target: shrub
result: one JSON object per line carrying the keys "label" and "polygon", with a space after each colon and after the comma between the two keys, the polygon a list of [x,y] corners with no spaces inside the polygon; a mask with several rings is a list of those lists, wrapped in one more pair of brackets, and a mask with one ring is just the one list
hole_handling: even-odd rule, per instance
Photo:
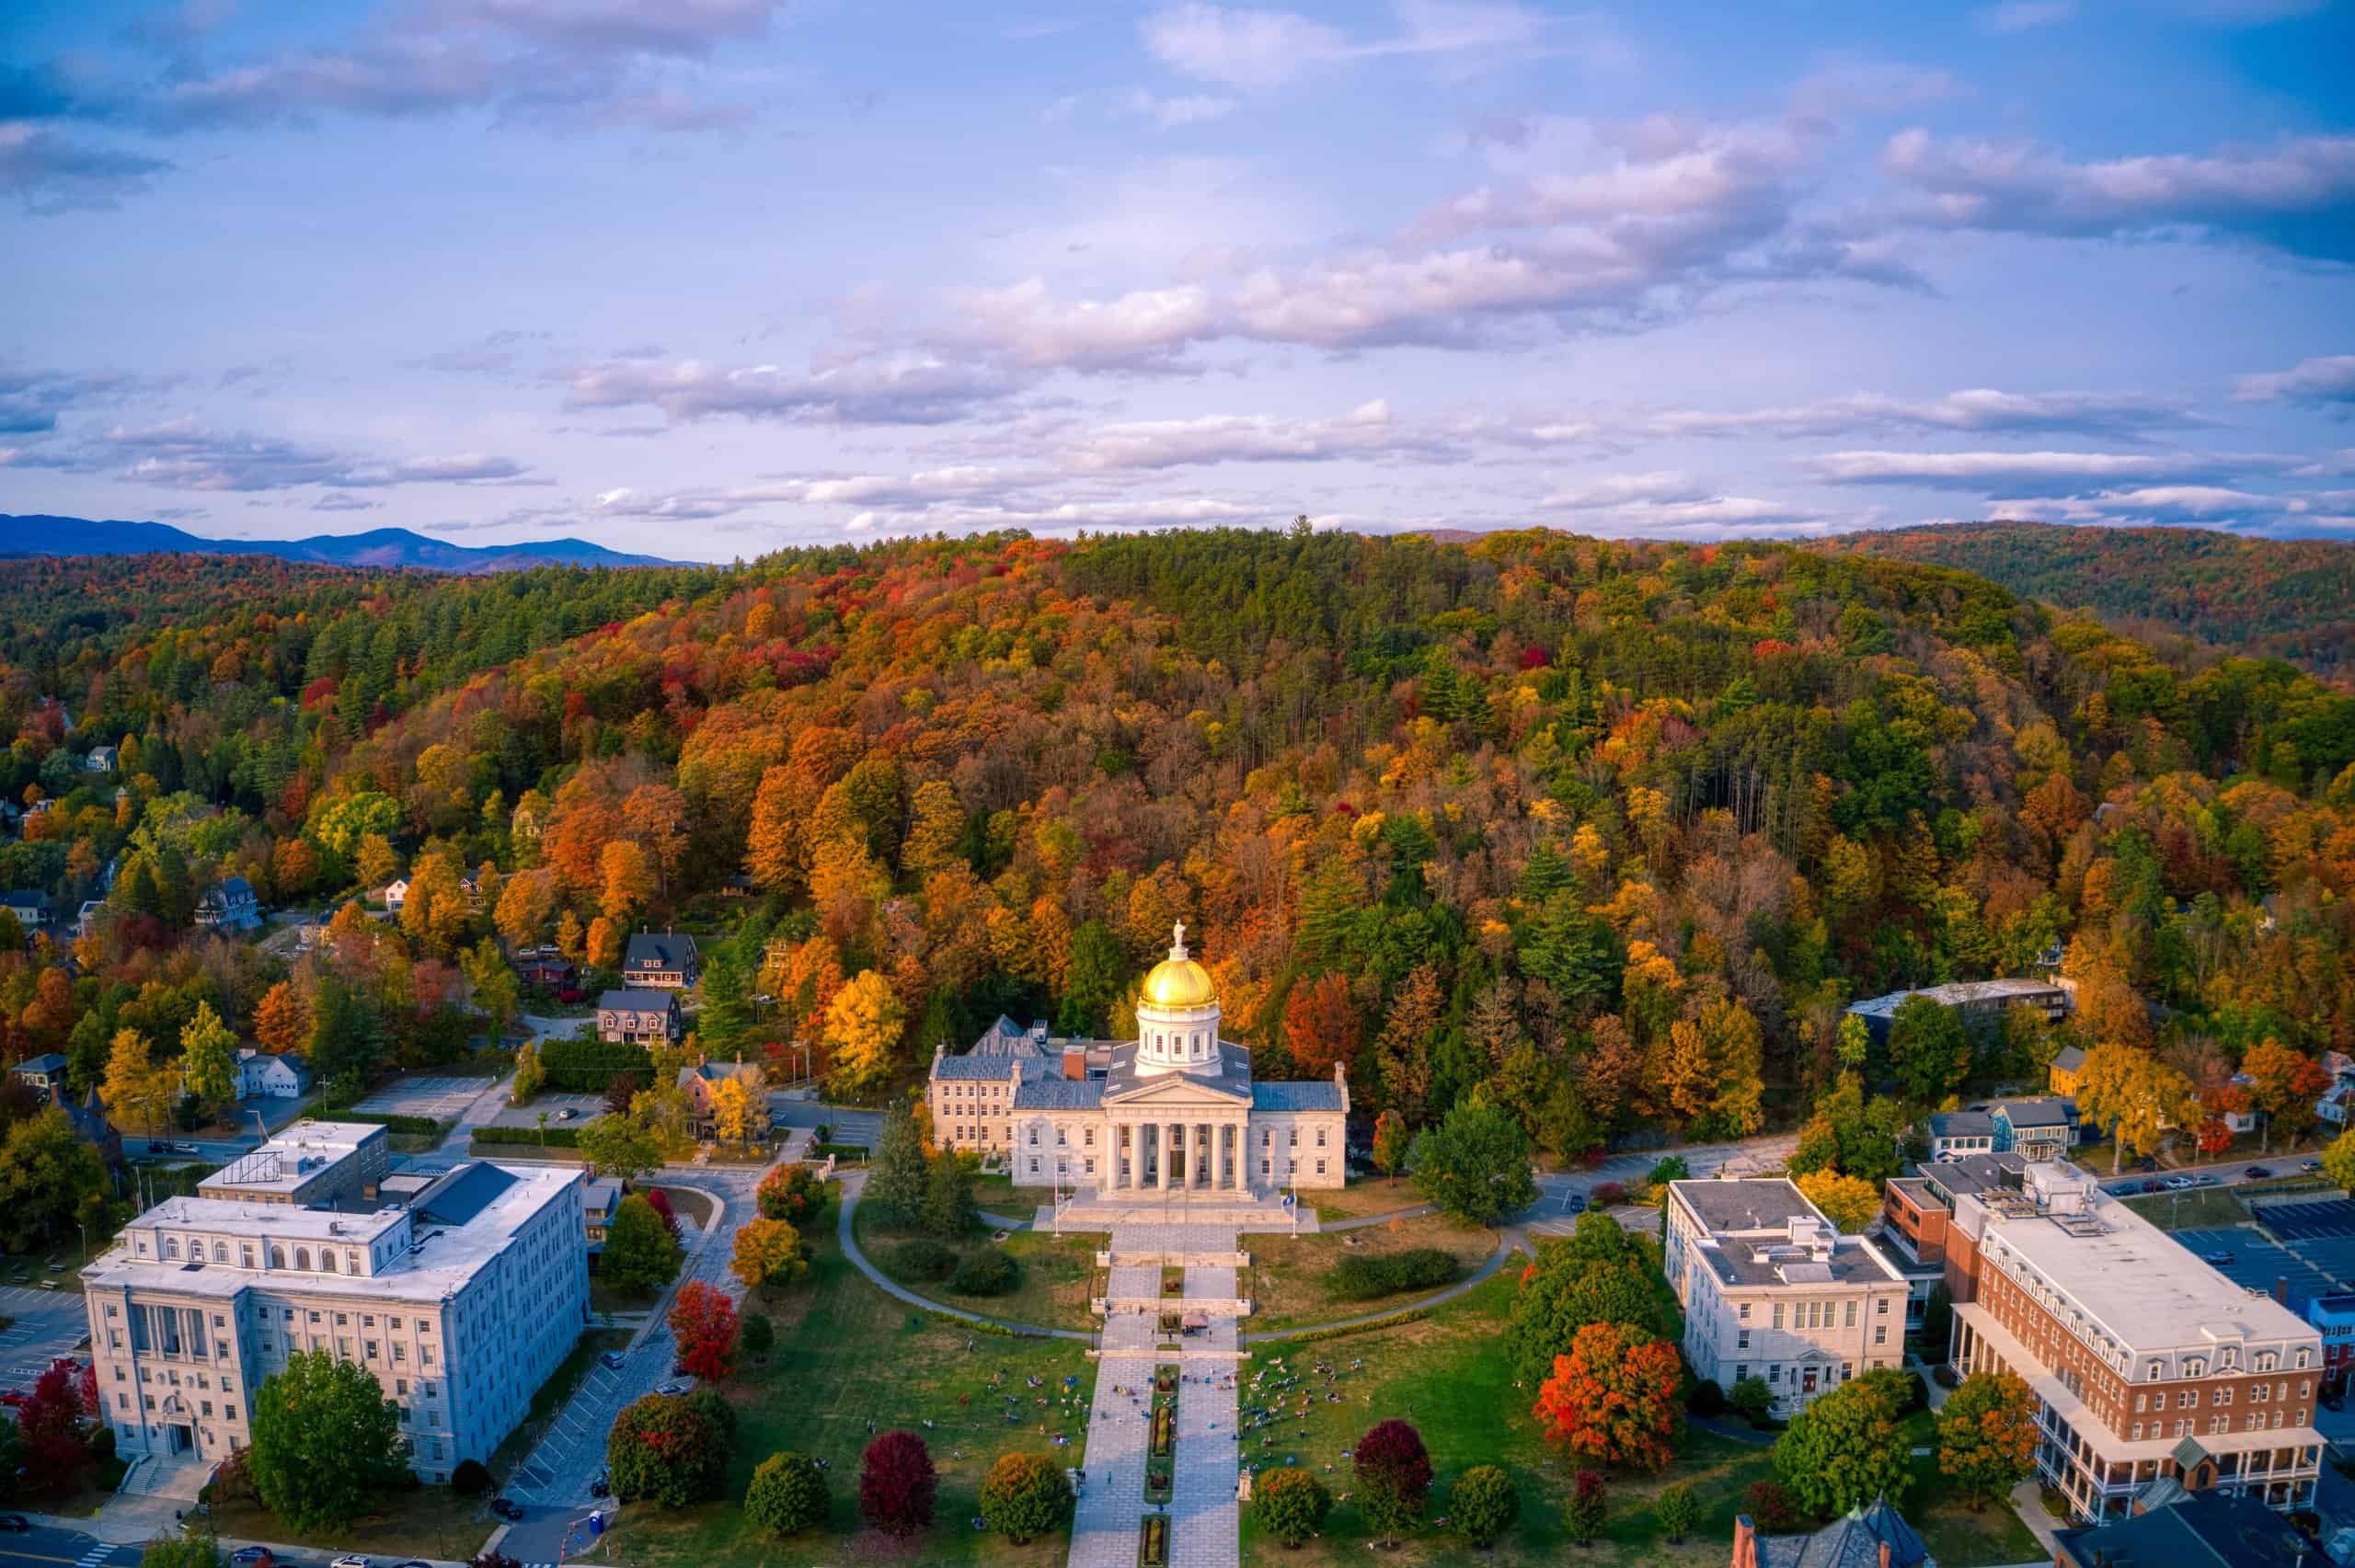
{"label": "shrub", "polygon": [[1460,1269],[1454,1255],[1442,1249],[1427,1247],[1388,1253],[1350,1255],[1343,1257],[1328,1275],[1328,1292],[1336,1301],[1369,1299],[1407,1290],[1443,1286],[1454,1280]]}
{"label": "shrub", "polygon": [[862,1458],[859,1483],[860,1513],[870,1526],[887,1535],[903,1539],[931,1526],[937,1486],[936,1474],[925,1444],[915,1434],[902,1429],[881,1434],[868,1445]]}
{"label": "shrub", "polygon": [[1726,1398],[1723,1389],[1713,1379],[1704,1379],[1696,1381],[1689,1392],[1686,1403],[1688,1412],[1696,1416],[1716,1416],[1726,1409]]}
{"label": "shrub", "polygon": [[1700,1516],[1700,1505],[1690,1483],[1681,1482],[1665,1487],[1656,1498],[1655,1510],[1658,1520],[1671,1543],[1679,1543],[1697,1527]]}
{"label": "shrub", "polygon": [[491,1489],[494,1479],[487,1466],[480,1461],[470,1458],[460,1461],[453,1470],[450,1480],[451,1488],[461,1496],[480,1496]]}
{"label": "shrub", "polygon": [[1019,1545],[1060,1528],[1071,1517],[1075,1505],[1072,1487],[1062,1468],[1050,1456],[1034,1453],[1014,1452],[1000,1456],[984,1479],[980,1498],[980,1515],[986,1525]]}
{"label": "shrub", "polygon": [[744,1316],[740,1325],[740,1343],[746,1352],[757,1357],[766,1356],[775,1345],[775,1331],[771,1321],[765,1314],[751,1313]]}
{"label": "shrub", "polygon": [[985,1246],[967,1256],[957,1267],[949,1281],[950,1288],[958,1293],[971,1296],[993,1296],[1004,1294],[1013,1288],[1018,1275],[1018,1267],[1013,1256],[997,1248]]}
{"label": "shrub", "polygon": [[1314,1473],[1294,1467],[1266,1471],[1254,1480],[1251,1507],[1257,1523],[1290,1549],[1297,1549],[1320,1530],[1333,1503],[1329,1491]]}
{"label": "shrub", "polygon": [[1590,1205],[1594,1207],[1607,1207],[1624,1205],[1627,1200],[1627,1190],[1624,1184],[1616,1181],[1606,1181],[1595,1185],[1590,1191]]}
{"label": "shrub", "polygon": [[1580,1468],[1576,1473],[1573,1493],[1564,1510],[1564,1523],[1572,1539],[1581,1547],[1587,1546],[1601,1535],[1608,1520],[1609,1498],[1606,1476],[1598,1471]]}
{"label": "shrub", "polygon": [[941,1242],[928,1239],[916,1239],[901,1243],[892,1250],[891,1260],[894,1272],[907,1278],[937,1282],[948,1278],[958,1270],[959,1260],[956,1251]]}
{"label": "shrub", "polygon": [[1776,1533],[1789,1531],[1798,1522],[1794,1507],[1785,1488],[1778,1482],[1763,1480],[1750,1484],[1745,1494],[1747,1511],[1758,1530],[1763,1533]]}
{"label": "shrub", "polygon": [[725,1446],[732,1450],[738,1429],[738,1415],[731,1403],[711,1383],[703,1383],[685,1398],[688,1405],[707,1420]]}
{"label": "shrub", "polygon": [[772,1455],[756,1468],[745,1495],[744,1513],[748,1522],[766,1536],[781,1538],[823,1524],[831,1510],[831,1500],[824,1474],[810,1459],[794,1452],[783,1451]]}
{"label": "shrub", "polygon": [[653,1393],[638,1399],[621,1412],[608,1436],[607,1458],[615,1495],[626,1501],[643,1500],[672,1508],[719,1496],[727,1466],[727,1444],[707,1415],[684,1399]]}
{"label": "shrub", "polygon": [[1729,1394],[1729,1403],[1735,1412],[1744,1417],[1753,1427],[1763,1428],[1771,1418],[1773,1392],[1762,1379],[1748,1377],[1738,1380]]}
{"label": "shrub", "polygon": [[1456,1482],[1450,1494],[1449,1511],[1453,1523],[1468,1540],[1485,1551],[1518,1520],[1521,1501],[1511,1478],[1499,1467],[1483,1464],[1467,1469]]}
{"label": "shrub", "polygon": [[776,1168],[761,1181],[756,1195],[760,1215],[765,1219],[799,1222],[816,1212],[823,1202],[824,1189],[814,1170],[806,1164],[796,1163]]}

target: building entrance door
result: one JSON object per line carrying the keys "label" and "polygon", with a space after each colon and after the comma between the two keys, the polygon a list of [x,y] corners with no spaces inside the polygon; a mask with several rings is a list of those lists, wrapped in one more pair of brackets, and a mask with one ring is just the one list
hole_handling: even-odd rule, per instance
{"label": "building entrance door", "polygon": [[1809,1365],[1802,1369],[1802,1393],[1812,1394],[1818,1388],[1818,1368]]}

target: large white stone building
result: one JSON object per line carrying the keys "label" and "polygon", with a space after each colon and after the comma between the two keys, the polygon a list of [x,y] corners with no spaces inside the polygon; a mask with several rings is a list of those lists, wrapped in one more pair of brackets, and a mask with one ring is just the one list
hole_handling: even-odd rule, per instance
{"label": "large white stone building", "polygon": [[1129,1042],[1060,1040],[1040,1026],[1025,1033],[1004,1019],[968,1053],[935,1056],[926,1093],[935,1136],[944,1146],[1002,1157],[1019,1185],[1075,1186],[1106,1192],[1206,1189],[1271,1192],[1295,1187],[1339,1187],[1346,1183],[1345,1124],[1350,1103],[1346,1075],[1338,1066],[1331,1081],[1253,1082],[1249,1049],[1220,1037],[1221,1008],[1211,976],[1187,953],[1181,923],[1167,957],[1146,976],[1136,1009],[1138,1039]]}
{"label": "large white stone building", "polygon": [[1664,1269],[1685,1316],[1684,1354],[1696,1377],[1715,1380],[1726,1391],[1746,1377],[1765,1382],[1778,1413],[1794,1413],[1821,1393],[1868,1370],[1903,1366],[1909,1281],[1857,1236],[1844,1236],[1789,1179],[1681,1180],[1669,1184]]}
{"label": "large white stone building", "polygon": [[[170,1198],[139,1216],[82,1275],[103,1418],[114,1427],[118,1452],[211,1465],[246,1446],[256,1391],[297,1350],[325,1350],[372,1373],[398,1409],[413,1467],[424,1481],[444,1482],[461,1459],[486,1459],[527,1413],[533,1395],[571,1349],[586,1320],[588,1293],[581,1172],[468,1162],[435,1178],[337,1180],[363,1171],[385,1136],[382,1127],[303,1122],[223,1173],[217,1195]],[[297,1180],[320,1196],[301,1203],[270,1199]]]}

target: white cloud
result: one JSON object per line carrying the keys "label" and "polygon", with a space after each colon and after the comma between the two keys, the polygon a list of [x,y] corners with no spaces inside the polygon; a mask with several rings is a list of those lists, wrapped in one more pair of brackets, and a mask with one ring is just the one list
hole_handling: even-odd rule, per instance
{"label": "white cloud", "polygon": [[1639,429],[1656,436],[1824,436],[1865,429],[1905,429],[2015,433],[2051,432],[2121,435],[2202,422],[2181,403],[2141,395],[2082,393],[2017,394],[1991,389],[1966,389],[1927,400],[1910,400],[1869,394],[1832,398],[1798,406],[1732,412],[1670,411],[1639,421]]}
{"label": "white cloud", "polygon": [[2075,237],[2133,236],[2188,227],[2242,237],[2301,255],[2333,260],[2355,260],[2355,227],[2347,215],[2355,197],[2355,136],[2313,136],[2283,141],[2269,150],[2229,150],[2205,155],[2151,155],[2078,164],[2031,143],[1938,138],[1916,128],[1892,137],[1879,160],[1884,173],[1922,193],[1908,213],[1918,222],[1938,226]]}
{"label": "white cloud", "polygon": [[1072,445],[1065,460],[1077,471],[1156,468],[1231,462],[1324,461],[1345,456],[1439,455],[1446,445],[1430,433],[1414,431],[1394,420],[1386,401],[1374,400],[1335,420],[1223,415],[1102,426],[1087,433]]}
{"label": "white cloud", "polygon": [[624,359],[575,367],[563,374],[569,407],[583,408],[651,405],[679,422],[718,415],[825,422],[924,425],[951,421],[1021,389],[1004,376],[981,367],[917,355],[855,357],[811,372],[794,372],[774,364],[730,368],[690,359]]}
{"label": "white cloud", "polygon": [[2073,18],[2076,11],[2075,0],[2002,0],[1999,4],[1984,7],[1973,13],[1973,18],[1983,29],[2001,35],[2016,34],[2062,23]]}
{"label": "white cloud", "polygon": [[1396,0],[1394,30],[1358,40],[1338,28],[1292,12],[1191,3],[1154,13],[1140,25],[1145,45],[1154,56],[1175,71],[1228,87],[1247,90],[1275,89],[1320,69],[1356,60],[1393,56],[1488,57],[1536,45],[1547,24],[1543,15],[1515,5],[1444,3],[1441,0]]}
{"label": "white cloud", "polygon": [[2289,371],[2246,374],[2235,378],[2234,395],[2235,401],[2252,402],[2279,400],[2315,405],[2355,404],[2355,354],[2305,359]]}

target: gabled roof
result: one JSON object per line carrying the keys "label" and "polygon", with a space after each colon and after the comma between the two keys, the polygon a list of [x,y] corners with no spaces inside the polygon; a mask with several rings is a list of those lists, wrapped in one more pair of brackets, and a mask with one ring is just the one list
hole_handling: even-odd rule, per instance
{"label": "gabled roof", "polygon": [[935,1080],[957,1082],[985,1081],[993,1082],[1012,1079],[1017,1059],[1012,1054],[999,1055],[967,1054],[937,1058],[932,1065],[931,1075]]}
{"label": "gabled roof", "polygon": [[19,1062],[10,1070],[21,1073],[36,1073],[53,1077],[63,1072],[68,1065],[68,1058],[59,1053],[49,1053]]}
{"label": "gabled roof", "polygon": [[1993,1117],[1985,1112],[1959,1111],[1934,1113],[1929,1119],[1932,1138],[1982,1137],[1992,1138],[1994,1128]]}
{"label": "gabled roof", "polygon": [[1103,1081],[1050,1078],[1025,1082],[1017,1088],[1012,1105],[1017,1110],[1078,1110],[1097,1108],[1102,1103],[1106,1085]]}
{"label": "gabled roof", "polygon": [[616,1011],[670,1010],[677,1006],[676,993],[669,990],[639,989],[607,990],[600,994],[598,1005],[601,1010]]}
{"label": "gabled roof", "polygon": [[2065,1073],[2074,1073],[2082,1070],[2087,1056],[2083,1048],[2073,1046],[2064,1046],[2056,1050],[2051,1062],[2052,1067]]}
{"label": "gabled roof", "polygon": [[2000,1101],[1992,1107],[1992,1114],[2003,1116],[2015,1127],[2064,1127],[2076,1116],[2076,1107],[2074,1100],[2057,1097],[2040,1097],[2030,1099]]}
{"label": "gabled roof", "polygon": [[1758,1568],[1879,1568],[1882,1546],[1889,1547],[1889,1568],[1936,1568],[1925,1543],[1883,1495],[1868,1508],[1855,1510],[1812,1534],[1759,1538],[1756,1542]]}
{"label": "gabled roof", "polygon": [[693,937],[682,933],[641,933],[629,938],[625,957],[625,969],[682,970],[695,961],[696,950]]}
{"label": "gabled roof", "polygon": [[36,890],[10,890],[0,894],[0,904],[14,909],[39,909],[46,906],[46,896]]}

